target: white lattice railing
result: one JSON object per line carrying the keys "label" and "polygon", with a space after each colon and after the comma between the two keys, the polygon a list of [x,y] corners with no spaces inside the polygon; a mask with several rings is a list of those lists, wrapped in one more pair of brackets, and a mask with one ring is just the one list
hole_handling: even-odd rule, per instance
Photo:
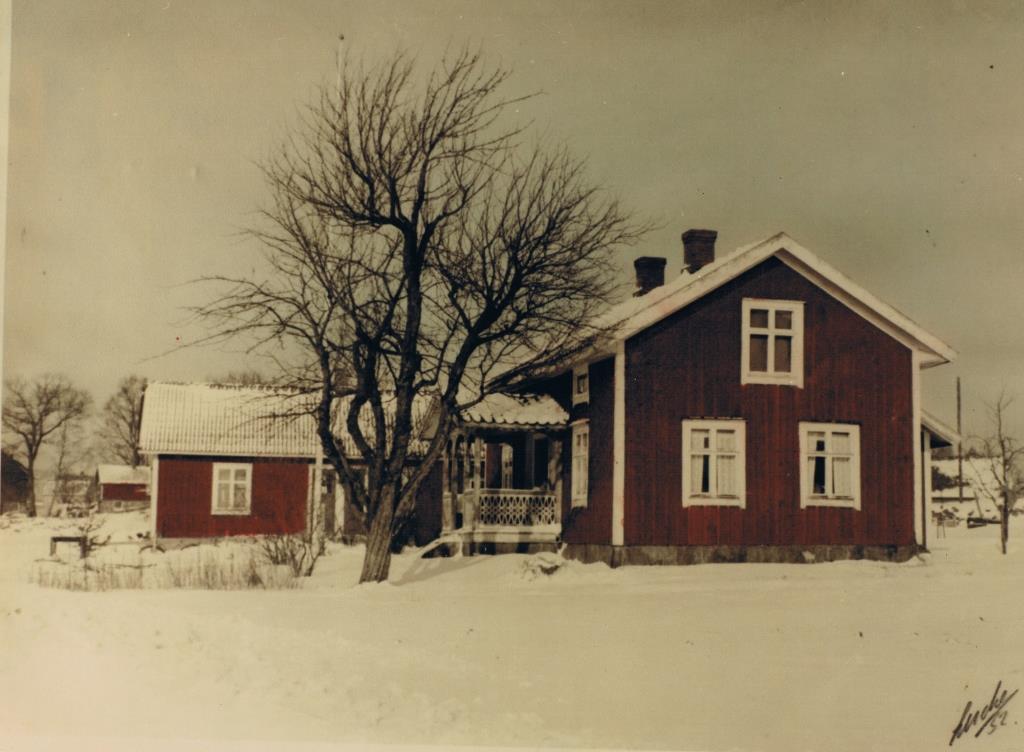
{"label": "white lattice railing", "polygon": [[483,489],[480,494],[478,508],[475,521],[478,526],[534,528],[555,526],[560,523],[555,495],[544,491],[504,489]]}

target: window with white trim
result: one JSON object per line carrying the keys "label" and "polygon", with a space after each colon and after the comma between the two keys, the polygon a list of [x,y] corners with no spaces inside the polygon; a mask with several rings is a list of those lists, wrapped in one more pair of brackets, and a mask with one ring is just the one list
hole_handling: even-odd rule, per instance
{"label": "window with white trim", "polygon": [[734,506],[745,508],[745,421],[737,419],[719,420],[682,420],[683,447],[683,506],[709,505],[714,506]]}
{"label": "window with white trim", "polygon": [[859,426],[850,424],[836,424],[801,422],[799,426],[801,458],[801,507],[814,506],[847,507],[860,510],[860,441]]}
{"label": "window with white trim", "polygon": [[572,426],[572,490],[571,503],[572,507],[586,507],[588,503],[589,447],[589,423],[581,422]]}
{"label": "window with white trim", "polygon": [[741,384],[778,384],[803,387],[803,303],[799,301],[769,300],[745,298],[742,302],[742,349]]}
{"label": "window with white trim", "polygon": [[251,511],[251,494],[252,466],[248,463],[213,463],[212,515],[248,515]]}
{"label": "window with white trim", "polygon": [[589,402],[589,366],[585,364],[574,368],[572,380],[572,404],[574,405]]}

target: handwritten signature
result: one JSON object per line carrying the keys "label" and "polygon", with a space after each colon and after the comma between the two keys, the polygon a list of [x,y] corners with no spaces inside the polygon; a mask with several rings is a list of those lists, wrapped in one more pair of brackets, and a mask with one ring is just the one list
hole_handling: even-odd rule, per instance
{"label": "handwritten signature", "polygon": [[1007,713],[1006,706],[1020,690],[1009,691],[1003,688],[1001,679],[997,684],[992,696],[987,704],[976,710],[972,710],[972,702],[968,701],[964,709],[961,717],[950,738],[949,746],[976,727],[974,738],[978,737],[987,729],[989,734],[994,733],[998,727],[1006,725]]}

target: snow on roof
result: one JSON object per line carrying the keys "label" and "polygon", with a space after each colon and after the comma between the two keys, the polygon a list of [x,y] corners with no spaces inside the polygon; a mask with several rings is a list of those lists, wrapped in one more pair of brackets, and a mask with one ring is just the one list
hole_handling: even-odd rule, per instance
{"label": "snow on roof", "polygon": [[126,465],[100,464],[97,469],[98,480],[100,484],[147,484],[150,479],[150,467],[140,466],[133,467]]}
{"label": "snow on roof", "polygon": [[556,401],[548,396],[492,394],[465,412],[463,423],[475,425],[487,424],[516,426],[549,426],[564,425],[568,420],[568,415]]}
{"label": "snow on roof", "polygon": [[921,419],[922,427],[931,434],[931,447],[936,448],[948,446],[952,446],[959,442],[960,437],[956,430],[926,410],[921,409]]}
{"label": "snow on roof", "polygon": [[[148,454],[174,454],[311,458],[317,455],[319,441],[311,411],[316,402],[314,396],[286,388],[265,386],[248,387],[212,384],[188,384],[155,382],[148,385],[145,393],[141,431],[142,450]],[[430,401],[420,396],[413,403],[413,421],[421,436],[411,445],[414,453],[425,450],[424,432],[428,422]],[[356,456],[358,452],[351,436],[343,426],[350,398],[338,400],[335,432],[347,456]],[[369,438],[373,436],[373,420],[367,406],[358,416],[363,433]]]}
{"label": "snow on roof", "polygon": [[695,301],[770,257],[774,256],[888,333],[923,354],[922,367],[932,366],[953,360],[956,355],[954,350],[894,308],[883,302],[813,254],[784,233],[780,232],[764,240],[744,246],[693,273],[685,272],[670,282],[639,297],[631,298],[608,310],[594,322],[598,329],[611,328],[613,342],[626,339]]}

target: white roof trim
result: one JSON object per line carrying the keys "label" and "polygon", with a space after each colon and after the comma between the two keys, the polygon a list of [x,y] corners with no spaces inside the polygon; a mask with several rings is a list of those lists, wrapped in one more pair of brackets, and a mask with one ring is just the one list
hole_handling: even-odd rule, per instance
{"label": "white roof trim", "polygon": [[[695,301],[769,258],[775,256],[866,319],[910,348],[922,352],[922,367],[928,367],[951,361],[957,356],[954,350],[891,306],[883,302],[782,232],[763,241],[738,249],[733,253],[703,268],[696,275],[686,275],[656,291],[648,305],[636,311],[628,311],[613,336],[614,341],[627,339]],[[605,317],[614,317],[614,308]],[[608,343],[600,349],[606,351]]]}

